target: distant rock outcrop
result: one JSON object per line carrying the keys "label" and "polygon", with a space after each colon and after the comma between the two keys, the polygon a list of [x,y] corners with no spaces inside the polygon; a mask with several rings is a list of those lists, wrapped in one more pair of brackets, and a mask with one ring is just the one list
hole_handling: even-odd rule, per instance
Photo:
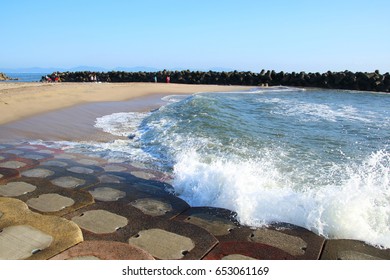
{"label": "distant rock outcrop", "polygon": [[0,72],[0,81],[8,80],[12,80],[12,79],[8,77],[8,76],[3,73]]}
{"label": "distant rock outcrop", "polygon": [[[61,82],[156,82],[166,83],[169,79],[171,83],[192,84],[240,85],[257,86],[265,85],[274,86],[282,85],[285,86],[310,87],[369,91],[390,92],[390,73],[381,74],[377,71],[373,72],[358,72],[354,73],[350,71],[338,72],[313,73],[299,72],[286,73],[282,71],[278,73],[272,70],[263,70],[259,73],[231,71],[232,72],[220,72],[210,71],[206,72],[185,70],[186,71],[172,71],[164,70],[156,72],[126,72],[122,71],[100,72],[91,72],[87,71],[81,72],[56,72],[49,76],[58,76]],[[41,80],[47,80],[44,76]]]}

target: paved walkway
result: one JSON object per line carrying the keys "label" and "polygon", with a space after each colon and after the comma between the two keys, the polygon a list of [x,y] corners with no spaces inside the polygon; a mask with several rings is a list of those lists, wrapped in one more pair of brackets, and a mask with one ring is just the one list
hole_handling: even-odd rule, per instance
{"label": "paved walkway", "polygon": [[68,153],[60,149],[54,149],[44,145],[32,145],[25,143],[16,144],[0,144],[0,259],[123,259],[265,259],[269,260],[300,259],[312,260],[317,259],[390,259],[390,250],[381,250],[356,240],[327,240],[305,229],[289,224],[278,224],[265,228],[250,228],[239,224],[235,218],[235,213],[225,209],[206,207],[190,207],[186,202],[171,194],[172,186],[164,182],[164,175],[138,165],[111,163],[100,158],[89,157],[81,154]]}

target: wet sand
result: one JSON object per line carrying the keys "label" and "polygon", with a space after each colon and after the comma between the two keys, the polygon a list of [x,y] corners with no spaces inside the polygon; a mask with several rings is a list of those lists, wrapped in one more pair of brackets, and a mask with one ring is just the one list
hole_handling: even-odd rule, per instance
{"label": "wet sand", "polygon": [[94,128],[94,123],[97,117],[118,112],[137,112],[146,111],[157,108],[164,104],[161,98],[168,95],[177,94],[190,94],[198,92],[206,92],[244,90],[250,87],[199,85],[160,84],[148,83],[122,83],[116,84],[100,83],[62,83],[54,84],[32,83],[0,83],[0,141],[36,139],[43,140],[88,141],[88,140],[103,141],[111,140],[112,136]]}

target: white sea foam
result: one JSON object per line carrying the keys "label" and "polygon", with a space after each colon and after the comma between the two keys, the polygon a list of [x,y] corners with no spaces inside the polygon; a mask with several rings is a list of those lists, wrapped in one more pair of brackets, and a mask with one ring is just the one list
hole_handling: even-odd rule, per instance
{"label": "white sea foam", "polygon": [[167,95],[169,96],[165,96],[161,98],[161,100],[169,103],[174,103],[179,102],[189,97],[191,95]]}
{"label": "white sea foam", "polygon": [[213,206],[227,208],[237,212],[239,221],[244,224],[252,226],[258,226],[277,221],[290,223],[305,227],[324,236],[332,238],[346,238],[362,240],[374,244],[390,248],[390,156],[388,152],[380,151],[373,154],[359,167],[351,167],[345,168],[349,178],[338,185],[328,185],[313,187],[306,186],[300,189],[294,186],[294,182],[273,165],[272,158],[256,161],[234,161],[222,158],[216,158],[211,161],[205,161],[203,157],[193,150],[187,150],[180,153],[174,169],[174,187],[180,196],[194,206]]}
{"label": "white sea foam", "polygon": [[327,120],[325,121],[335,122],[340,119],[344,119],[369,123],[377,116],[371,111],[361,112],[351,105],[336,107],[332,107],[331,105],[297,101],[289,99],[290,100],[274,97],[272,98],[258,98],[257,101],[263,103],[274,104],[275,106],[271,113],[291,117],[295,117],[305,122]]}
{"label": "white sea foam", "polygon": [[96,119],[95,124],[95,128],[99,128],[108,133],[118,136],[128,136],[132,134],[138,134],[138,128],[144,118],[151,114],[150,113],[134,112],[124,112],[120,113],[116,113],[109,115],[104,116]]}

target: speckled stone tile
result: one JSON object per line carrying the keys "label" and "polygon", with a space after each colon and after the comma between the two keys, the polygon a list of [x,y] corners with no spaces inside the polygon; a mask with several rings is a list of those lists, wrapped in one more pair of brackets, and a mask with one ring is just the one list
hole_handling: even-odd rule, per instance
{"label": "speckled stone tile", "polygon": [[[44,248],[36,247],[31,251],[32,255],[28,256],[22,255],[14,256],[19,258],[34,259],[48,259],[73,246],[84,240],[80,228],[74,223],[65,219],[55,216],[38,214],[29,210],[27,205],[21,201],[17,199],[0,197],[0,212],[4,213],[0,220],[0,229],[10,228],[17,226],[27,226],[34,230],[44,233],[45,237],[50,236],[52,239],[48,247]],[[13,245],[7,240],[6,246],[11,246],[9,250],[18,252],[17,245]],[[34,234],[26,234],[29,236],[25,239],[30,241],[26,242],[30,244],[32,240],[29,240],[31,236],[42,236],[40,235],[35,235],[35,231]],[[22,230],[22,235],[28,233],[28,230]],[[47,240],[44,244],[48,244]],[[8,255],[7,258],[11,258]]]}
{"label": "speckled stone tile", "polygon": [[52,260],[73,260],[88,259],[111,260],[154,260],[153,256],[145,251],[138,247],[127,244],[121,242],[101,241],[84,241],[71,248],[52,258]]}
{"label": "speckled stone tile", "polygon": [[101,201],[116,201],[126,196],[126,192],[116,189],[109,187],[97,187],[90,191],[89,191],[94,198],[95,199]]}
{"label": "speckled stone tile", "polygon": [[223,259],[220,260],[257,260],[254,258],[239,254],[230,254],[232,255],[227,255],[221,258]]}
{"label": "speckled stone tile", "polygon": [[204,258],[206,260],[212,260],[235,259],[246,259],[269,260],[289,260],[296,259],[295,257],[282,250],[275,247],[264,244],[249,242],[230,241],[228,242],[221,242],[207,254]]}
{"label": "speckled stone tile", "polygon": [[266,227],[268,228],[261,228],[255,229],[247,227],[240,227],[231,230],[229,235],[221,236],[218,237],[221,242],[234,241],[250,242],[272,246],[284,251],[297,259],[304,259],[309,260],[318,259],[322,250],[325,240],[324,238],[319,236],[308,230],[300,227],[289,224],[277,224]]}
{"label": "speckled stone tile", "polygon": [[339,239],[341,240],[327,240],[325,244],[324,249],[321,256],[320,260],[390,260],[390,249],[380,249],[369,245],[361,241],[353,240]]}

